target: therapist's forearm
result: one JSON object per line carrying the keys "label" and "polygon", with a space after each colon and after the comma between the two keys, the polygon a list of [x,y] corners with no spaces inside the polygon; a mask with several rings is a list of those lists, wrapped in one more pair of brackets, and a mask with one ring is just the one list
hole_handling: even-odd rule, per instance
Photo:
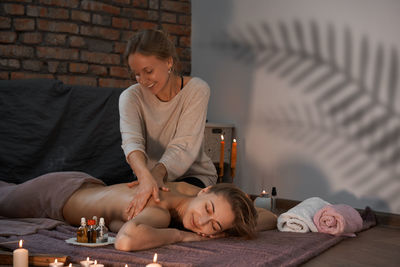
{"label": "therapist's forearm", "polygon": [[147,167],[147,162],[146,157],[142,151],[134,151],[129,154],[129,155],[127,159],[130,166],[137,177],[139,182],[141,183],[142,179],[147,179],[152,176],[159,185],[163,184],[165,179],[167,175],[167,171],[165,167],[162,163],[157,163],[150,171]]}
{"label": "therapist's forearm", "polygon": [[167,175],[167,171],[165,167],[162,163],[158,163],[152,168],[151,173],[155,179],[157,181],[158,185],[164,184],[166,181]]}
{"label": "therapist's forearm", "polygon": [[147,177],[149,176],[150,172],[150,171],[147,167],[147,162],[146,157],[142,151],[132,151],[128,156],[127,160],[131,168],[137,177],[139,181],[140,182],[142,178]]}

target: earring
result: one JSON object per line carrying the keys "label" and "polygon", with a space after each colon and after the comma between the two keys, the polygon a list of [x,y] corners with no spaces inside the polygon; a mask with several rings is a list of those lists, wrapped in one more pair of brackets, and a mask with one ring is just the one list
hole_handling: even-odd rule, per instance
{"label": "earring", "polygon": [[171,72],[171,67],[168,71],[168,74],[172,73]]}

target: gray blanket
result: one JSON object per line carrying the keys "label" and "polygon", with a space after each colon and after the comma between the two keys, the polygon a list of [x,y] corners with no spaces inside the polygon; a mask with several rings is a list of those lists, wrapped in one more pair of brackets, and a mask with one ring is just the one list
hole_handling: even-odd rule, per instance
{"label": "gray blanket", "polygon": [[[12,251],[17,247],[17,243],[9,244],[1,244],[5,242],[24,239],[24,245],[31,253],[68,255],[73,263],[78,263],[88,256],[107,266],[139,266],[143,266],[152,261],[154,253],[158,253],[158,260],[164,267],[172,266],[297,266],[318,255],[347,237],[338,237],[322,233],[302,233],[280,232],[275,230],[260,232],[255,240],[243,240],[234,237],[197,242],[178,243],[144,251],[130,252],[117,251],[112,245],[103,247],[91,248],[67,244],[65,240],[75,236],[76,228],[65,224],[58,225],[59,221],[53,221],[57,225],[55,229],[40,229],[40,221],[31,221],[29,229],[36,229],[37,233],[28,235],[18,236],[0,237],[0,247]],[[363,219],[363,231],[377,224],[375,215],[371,209],[367,207],[361,215]],[[11,223],[5,228],[13,228],[15,224]],[[46,225],[52,225],[49,220]],[[116,236],[112,232],[110,236]]]}
{"label": "gray blanket", "polygon": [[[24,245],[31,253],[68,255],[73,263],[78,263],[88,256],[107,266],[139,266],[143,267],[152,260],[154,253],[158,253],[158,260],[164,267],[173,266],[296,266],[315,256],[344,239],[346,237],[336,237],[320,233],[285,233],[275,230],[260,232],[257,238],[253,240],[246,240],[235,238],[212,239],[208,241],[179,243],[149,250],[133,252],[118,251],[111,245],[103,247],[91,248],[67,244],[65,240],[74,236],[76,228],[68,225],[59,225],[53,230],[40,229],[36,234],[22,236],[0,237],[0,243],[13,240],[24,239]],[[17,243],[0,245],[4,249],[13,250],[17,247]]]}

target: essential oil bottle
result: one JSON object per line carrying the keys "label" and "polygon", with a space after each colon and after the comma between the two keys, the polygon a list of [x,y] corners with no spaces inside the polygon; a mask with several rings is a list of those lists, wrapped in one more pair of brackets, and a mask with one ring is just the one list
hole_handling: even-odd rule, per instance
{"label": "essential oil bottle", "polygon": [[97,235],[95,224],[95,220],[88,220],[88,226],[87,235],[88,243],[96,243]]}
{"label": "essential oil bottle", "polygon": [[77,242],[84,243],[88,243],[88,227],[86,225],[86,220],[83,216],[81,219],[81,224],[77,231]]}
{"label": "essential oil bottle", "polygon": [[103,243],[108,242],[108,229],[105,224],[104,218],[102,217],[101,216],[99,223],[99,224],[96,230],[97,230],[97,242],[99,243]]}
{"label": "essential oil bottle", "polygon": [[97,216],[93,216],[92,219],[95,220],[95,226],[97,229],[98,224],[98,220]]}
{"label": "essential oil bottle", "polygon": [[276,212],[276,204],[277,192],[276,187],[272,187],[271,198],[271,202],[272,200],[271,207],[272,205],[271,210],[274,212]]}

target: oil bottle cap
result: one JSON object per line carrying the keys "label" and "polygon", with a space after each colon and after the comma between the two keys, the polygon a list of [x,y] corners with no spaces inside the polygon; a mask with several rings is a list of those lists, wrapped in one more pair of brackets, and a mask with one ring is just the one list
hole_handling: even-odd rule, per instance
{"label": "oil bottle cap", "polygon": [[104,219],[102,216],[100,219],[99,225],[103,225],[104,227],[105,223]]}

